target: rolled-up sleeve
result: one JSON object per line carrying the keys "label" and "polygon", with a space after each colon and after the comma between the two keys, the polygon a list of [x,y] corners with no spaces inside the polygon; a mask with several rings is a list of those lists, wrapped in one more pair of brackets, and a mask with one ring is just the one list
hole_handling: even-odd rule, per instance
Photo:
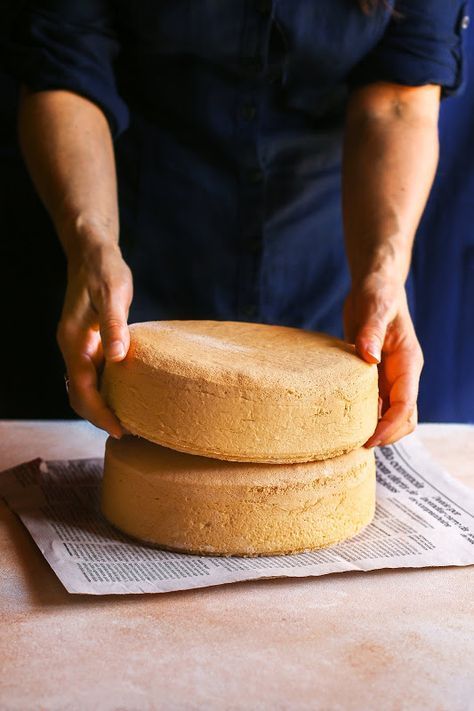
{"label": "rolled-up sleeve", "polygon": [[113,21],[113,15],[107,0],[38,0],[27,3],[17,22],[8,45],[7,58],[10,71],[33,91],[59,89],[68,90],[89,99],[101,108],[108,120],[114,137],[120,134],[128,125],[128,109],[117,88],[114,66],[120,47]]}
{"label": "rolled-up sleeve", "polygon": [[395,4],[391,19],[380,43],[356,67],[350,78],[352,85],[358,85],[378,81],[387,81],[410,86],[418,86],[432,84],[440,84],[444,96],[458,93],[464,85],[464,35],[469,22],[467,0],[398,0]]}

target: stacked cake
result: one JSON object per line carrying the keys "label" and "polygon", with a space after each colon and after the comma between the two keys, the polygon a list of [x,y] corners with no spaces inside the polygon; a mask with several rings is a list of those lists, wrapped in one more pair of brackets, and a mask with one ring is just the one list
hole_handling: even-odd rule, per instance
{"label": "stacked cake", "polygon": [[325,547],[356,534],[373,517],[375,498],[375,465],[373,452],[361,447],[375,429],[377,418],[377,368],[360,360],[351,346],[329,336],[296,329],[258,324],[206,321],[162,321],[131,325],[131,347],[124,362],[107,364],[103,376],[102,389],[105,399],[132,436],[107,441],[102,502],[104,514],[116,527],[137,538],[173,550],[216,555],[272,555]]}

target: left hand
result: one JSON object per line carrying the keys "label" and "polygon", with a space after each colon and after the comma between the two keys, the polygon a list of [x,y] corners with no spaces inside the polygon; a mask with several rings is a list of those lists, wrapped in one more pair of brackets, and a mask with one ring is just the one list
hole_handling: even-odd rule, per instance
{"label": "left hand", "polygon": [[344,315],[346,336],[347,340],[355,344],[358,355],[368,362],[379,364],[379,421],[374,433],[364,446],[371,447],[393,443],[414,430],[417,423],[417,401],[419,381],[423,365],[422,351],[416,335],[408,307],[406,294],[404,286],[379,275],[371,275],[356,287],[353,287],[346,301]]}

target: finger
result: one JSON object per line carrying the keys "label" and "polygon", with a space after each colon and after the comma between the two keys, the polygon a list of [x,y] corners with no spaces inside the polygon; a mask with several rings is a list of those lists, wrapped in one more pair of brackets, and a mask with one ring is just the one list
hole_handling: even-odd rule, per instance
{"label": "finger", "polygon": [[67,361],[67,369],[69,380],[69,398],[72,408],[82,417],[88,420],[98,427],[106,431],[115,438],[119,438],[125,433],[118,419],[106,405],[98,390],[98,384],[97,371],[92,359],[88,354],[80,354],[73,360]]}
{"label": "finger", "polygon": [[356,352],[367,362],[373,364],[379,364],[381,361],[383,344],[385,339],[385,335],[387,326],[383,321],[372,318],[359,329],[355,339]]}
{"label": "finger", "polygon": [[115,437],[121,437],[124,432],[118,420],[105,403],[98,391],[98,370],[103,359],[101,349],[101,342],[99,333],[91,329],[85,331],[72,321],[62,321],[58,329],[58,342],[65,361],[69,382],[68,393],[71,406],[78,414]]}
{"label": "finger", "polygon": [[404,437],[413,432],[416,428],[418,420],[416,412],[414,412],[412,416],[395,432],[388,437],[383,437],[380,446],[384,446],[395,443]]}
{"label": "finger", "polygon": [[[397,431],[412,421],[414,413],[416,413],[416,406],[418,391],[419,378],[422,366],[408,355],[403,358],[402,371],[394,380],[389,393],[390,405],[381,418],[372,437],[367,441],[366,446],[371,447],[384,444],[391,440]],[[390,368],[390,361],[386,367]]]}
{"label": "finger", "polygon": [[103,293],[98,305],[100,334],[102,341],[102,346],[105,359],[109,361],[120,361],[124,359],[128,351],[130,344],[130,337],[127,322],[132,295],[131,290],[131,285],[126,282],[121,282],[120,284],[108,289]]}
{"label": "finger", "polygon": [[381,300],[379,301],[372,297],[367,303],[365,312],[360,321],[360,325],[356,335],[355,342],[357,353],[365,360],[370,363],[380,363],[382,355],[382,351],[388,326],[392,318],[392,314],[388,304]]}
{"label": "finger", "polygon": [[382,445],[407,421],[411,415],[411,411],[406,403],[394,403],[390,407],[379,421],[373,435],[368,440],[365,445],[368,448]]}
{"label": "finger", "polygon": [[378,401],[378,419],[382,419],[381,418],[385,410],[384,405],[384,400],[383,398],[379,396]]}
{"label": "finger", "polygon": [[417,420],[416,407],[411,412],[404,406],[394,405],[379,422],[373,436],[367,442],[365,446],[369,448],[376,446],[385,446],[398,440],[410,433],[416,428]]}
{"label": "finger", "polygon": [[403,423],[398,429],[390,434],[384,434],[382,431],[381,437],[380,446],[385,446],[393,443],[401,439],[415,430],[418,422],[418,416],[416,406],[411,415]]}

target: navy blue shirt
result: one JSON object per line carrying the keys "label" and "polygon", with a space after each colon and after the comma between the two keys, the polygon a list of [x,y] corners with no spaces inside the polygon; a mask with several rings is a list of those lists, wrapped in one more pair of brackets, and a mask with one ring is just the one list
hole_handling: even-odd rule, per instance
{"label": "navy blue shirt", "polygon": [[349,285],[344,253],[340,201],[341,140],[347,96],[353,86],[383,80],[409,85],[440,84],[445,95],[457,92],[463,83],[463,32],[466,3],[461,0],[401,0],[365,16],[355,0],[115,0],[41,0],[29,3],[10,47],[10,65],[18,77],[34,90],[66,88],[91,99],[103,109],[116,139],[120,195],[122,248],[136,278],[132,320],[163,318],[206,318],[259,320],[340,333],[342,304]]}

